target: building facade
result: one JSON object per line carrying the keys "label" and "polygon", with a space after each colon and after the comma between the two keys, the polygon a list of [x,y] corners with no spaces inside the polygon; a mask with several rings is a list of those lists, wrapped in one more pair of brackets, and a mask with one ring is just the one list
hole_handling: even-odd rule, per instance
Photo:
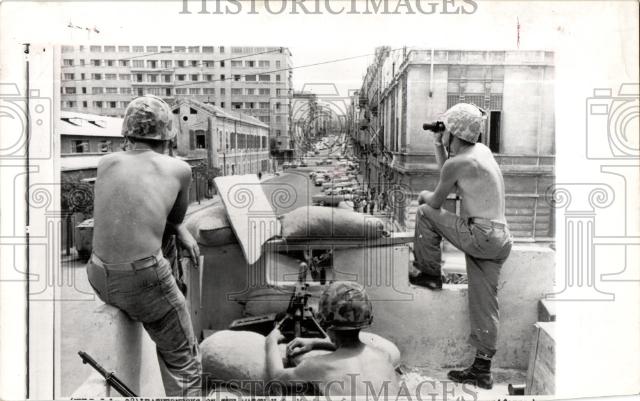
{"label": "building facade", "polygon": [[291,119],[292,77],[291,53],[287,48],[277,47],[174,46],[138,45],[88,45],[84,46],[61,46],[61,109],[108,116],[122,116],[129,101],[136,97],[148,94],[160,96],[172,104],[183,98],[190,98],[216,106],[223,110],[234,110],[253,116],[269,126],[269,136],[282,146],[275,151],[290,149],[288,138]]}
{"label": "building facade", "polygon": [[[423,123],[435,121],[448,108],[460,102],[474,103],[488,112],[486,133],[480,140],[492,150],[503,171],[507,194],[507,217],[513,232],[518,237],[544,240],[553,236],[553,224],[550,207],[544,200],[544,192],[554,181],[555,128],[553,88],[554,74],[553,53],[544,51],[477,51],[402,49],[387,52],[382,48],[376,52],[375,66],[370,66],[360,91],[358,127],[353,129],[360,152],[364,158],[365,178],[372,186],[403,188],[411,200],[423,189],[434,189],[439,177],[431,134],[421,128]],[[399,225],[409,229],[413,227],[415,208],[414,204],[396,205],[395,218]]]}
{"label": "building facade", "polygon": [[189,159],[202,159],[207,160],[207,164],[217,169],[217,174],[222,175],[248,174],[271,171],[270,156],[268,140],[269,126],[254,117],[201,102],[188,98],[178,100],[172,109],[175,123],[179,128],[177,139],[177,155],[182,158]]}

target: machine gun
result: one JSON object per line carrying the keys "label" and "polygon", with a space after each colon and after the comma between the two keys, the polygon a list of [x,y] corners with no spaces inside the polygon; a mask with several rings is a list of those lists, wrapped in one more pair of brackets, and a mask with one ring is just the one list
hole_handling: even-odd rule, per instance
{"label": "machine gun", "polygon": [[288,341],[298,337],[314,337],[327,338],[327,334],[322,328],[316,319],[311,308],[308,305],[308,300],[311,295],[309,292],[309,285],[306,281],[306,277],[308,272],[308,264],[303,261],[300,265],[300,269],[294,291],[291,296],[286,311],[261,316],[242,318],[233,321],[229,327],[232,330],[244,330],[253,331],[261,334],[266,335],[273,329],[274,325],[280,330]]}
{"label": "machine gun", "polygon": [[131,390],[112,372],[108,372],[89,355],[83,351],[79,351],[78,354],[81,357],[83,364],[88,364],[105,378],[106,382],[120,394],[125,397],[137,397],[137,395]]}

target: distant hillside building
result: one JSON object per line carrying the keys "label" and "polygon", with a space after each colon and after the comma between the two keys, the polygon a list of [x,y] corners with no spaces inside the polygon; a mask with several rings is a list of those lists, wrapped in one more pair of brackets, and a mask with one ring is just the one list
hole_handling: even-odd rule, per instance
{"label": "distant hillside building", "polygon": [[234,110],[251,115],[269,126],[269,135],[279,147],[272,150],[279,152],[290,149],[289,132],[291,113],[292,85],[291,54],[288,48],[277,47],[117,45],[61,46],[61,109],[66,110],[112,116],[123,116],[127,105],[133,98],[147,94],[159,96],[172,103],[186,97],[216,106],[224,110]]}

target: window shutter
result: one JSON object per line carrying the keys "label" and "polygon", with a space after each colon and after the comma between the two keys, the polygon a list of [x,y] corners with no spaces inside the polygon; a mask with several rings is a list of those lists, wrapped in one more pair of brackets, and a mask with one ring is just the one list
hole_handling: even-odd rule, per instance
{"label": "window shutter", "polygon": [[189,137],[190,149],[193,150],[195,149],[196,141],[195,134],[194,130],[189,130]]}

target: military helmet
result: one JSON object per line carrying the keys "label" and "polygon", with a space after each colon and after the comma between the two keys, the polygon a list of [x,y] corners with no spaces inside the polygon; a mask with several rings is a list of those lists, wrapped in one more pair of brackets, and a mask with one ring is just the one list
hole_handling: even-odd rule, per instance
{"label": "military helmet", "polygon": [[487,115],[485,111],[475,105],[467,103],[458,103],[449,109],[443,114],[442,119],[450,134],[470,143],[476,143],[481,134],[485,133],[485,127]]}
{"label": "military helmet", "polygon": [[326,288],[321,297],[319,304],[318,316],[321,322],[329,328],[335,330],[347,330],[360,329],[371,324],[373,316],[372,305],[362,285],[354,282],[339,281],[332,283]]}
{"label": "military helmet", "polygon": [[132,100],[126,108],[121,134],[126,137],[163,141],[170,140],[176,136],[176,132],[173,129],[173,120],[171,115],[171,111],[167,103],[159,97],[151,95],[145,95]]}

